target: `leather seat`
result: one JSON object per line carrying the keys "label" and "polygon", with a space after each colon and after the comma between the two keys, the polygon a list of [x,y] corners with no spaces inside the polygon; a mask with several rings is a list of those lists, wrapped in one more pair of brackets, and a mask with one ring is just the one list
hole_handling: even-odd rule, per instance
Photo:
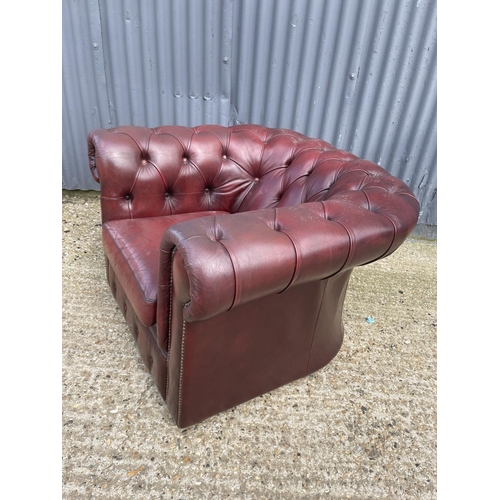
{"label": "leather seat", "polygon": [[153,326],[156,322],[156,312],[157,300],[160,245],[163,234],[171,225],[194,218],[218,214],[224,214],[228,212],[206,211],[204,212],[155,217],[146,217],[138,219],[121,219],[109,221],[103,224],[103,244],[105,253],[113,268],[117,278],[121,283],[140,321],[146,326]]}
{"label": "leather seat", "polygon": [[169,126],[155,128],[127,127],[92,131],[88,138],[90,168],[95,179],[100,182],[104,245],[108,282],[138,344],[142,356],[178,427],[191,425],[323,367],[338,353],[343,337],[342,308],[349,276],[353,268],[382,258],[397,250],[416,225],[420,206],[406,184],[373,163],[337,149],[326,142],[283,129],[271,129],[256,125],[222,126],[206,125],[194,128]]}

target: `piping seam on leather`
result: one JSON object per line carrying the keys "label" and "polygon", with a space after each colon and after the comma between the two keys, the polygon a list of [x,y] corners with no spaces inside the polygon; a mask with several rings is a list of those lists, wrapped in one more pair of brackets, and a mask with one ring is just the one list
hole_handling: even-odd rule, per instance
{"label": "piping seam on leather", "polygon": [[298,275],[298,267],[299,255],[296,247],[292,239],[286,232],[282,231],[279,232],[283,234],[290,240],[290,241],[294,250],[295,256],[295,261],[294,270],[292,274],[292,276],[289,282],[285,287],[284,289],[277,293],[280,294],[284,292],[288,289],[295,283],[297,275]]}
{"label": "piping seam on leather", "polygon": [[228,311],[232,309],[235,304],[237,296],[238,284],[237,280],[237,276],[233,260],[229,251],[225,245],[220,241],[217,242],[224,248],[224,249],[228,255],[230,261],[232,266],[234,279],[235,286],[235,290],[232,302],[230,306],[227,310]]}
{"label": "piping seam on leather", "polygon": [[352,253],[354,236],[348,228],[342,223],[338,221],[332,221],[327,218],[326,213],[326,208],[323,201],[320,202],[323,207],[323,211],[325,216],[325,220],[327,220],[332,223],[336,223],[342,226],[346,232],[349,240],[349,247],[346,259],[338,271],[337,271],[331,275],[326,277],[327,279],[341,272],[350,262],[352,258]]}
{"label": "piping seam on leather", "polygon": [[[299,254],[297,250],[296,246],[291,237],[284,231],[280,230],[279,232],[285,235],[290,241],[294,250],[295,256],[295,261],[294,270],[290,279],[290,280],[283,290],[277,293],[280,294],[287,290],[294,282],[298,273],[299,261]],[[273,225],[275,230],[276,226],[276,222],[277,210],[278,209],[274,208],[274,214]]]}
{"label": "piping seam on leather", "polygon": [[354,242],[353,244],[354,236],[348,228],[342,223],[338,221],[334,221],[337,223],[342,226],[345,230],[348,236],[349,240],[349,248],[347,256],[345,262],[335,274],[336,274],[342,271],[351,262],[353,254],[353,250]]}
{"label": "piping seam on leather", "polygon": [[[231,263],[232,266],[235,285],[235,293],[231,304],[227,311],[231,310],[234,305],[236,299],[237,281],[235,267],[229,251],[225,245],[219,240],[216,240],[223,248],[227,254]],[[217,221],[216,217],[218,216],[213,216],[214,220],[214,236],[216,233],[216,225]]]}
{"label": "piping seam on leather", "polygon": [[[381,217],[383,217],[390,221],[393,227],[393,236],[391,242],[388,247],[386,251],[382,254],[382,256],[375,259],[371,261],[366,263],[365,265],[385,257],[390,250],[395,240],[397,232],[397,228],[391,218],[384,214],[376,213]],[[371,210],[371,204],[369,200],[368,194],[363,190],[361,190],[367,200],[369,210]]]}
{"label": "piping seam on leather", "polygon": [[377,214],[379,215],[386,218],[388,220],[389,220],[392,225],[394,230],[393,233],[393,237],[390,244],[388,248],[382,255],[380,258],[380,259],[385,257],[389,252],[393,245],[396,238],[397,230],[397,228],[395,224],[392,220],[391,218],[384,214]]}

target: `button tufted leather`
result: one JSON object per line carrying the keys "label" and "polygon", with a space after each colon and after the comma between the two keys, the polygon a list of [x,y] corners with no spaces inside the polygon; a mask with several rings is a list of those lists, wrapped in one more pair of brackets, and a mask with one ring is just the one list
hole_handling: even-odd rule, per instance
{"label": "button tufted leather", "polygon": [[[343,331],[341,312],[350,270],[389,255],[401,245],[417,223],[419,203],[406,185],[379,166],[324,142],[287,129],[271,129],[256,125],[221,126],[207,125],[192,128],[176,126],[149,128],[129,126],[93,131],[88,136],[89,163],[93,176],[101,185],[103,236],[110,286],[127,318],[140,349],[177,424],[182,428],[320,368],[332,359],[340,347]],[[165,360],[154,366],[150,353],[163,353]],[[157,374],[166,367],[168,376]]]}
{"label": "button tufted leather", "polygon": [[[205,125],[194,129],[182,127],[160,127],[152,129],[137,127],[118,127],[113,129],[93,131],[89,136],[89,155],[91,169],[95,179],[101,182],[103,220],[143,217],[210,210],[221,210],[233,213],[269,208],[291,206],[312,201],[325,201],[344,191],[372,190],[378,188],[400,196],[412,197],[414,207],[416,202],[408,188],[377,165],[359,159],[347,152],[338,150],[321,140],[308,138],[296,132],[280,129],[268,129],[254,125],[242,125],[228,128],[212,125]],[[171,204],[164,204],[166,190],[170,192]],[[116,158],[116,149],[120,150],[120,157]],[[207,192],[211,194],[210,198],[201,195]],[[124,204],[123,199],[133,202]],[[100,153],[96,159],[95,150]]]}

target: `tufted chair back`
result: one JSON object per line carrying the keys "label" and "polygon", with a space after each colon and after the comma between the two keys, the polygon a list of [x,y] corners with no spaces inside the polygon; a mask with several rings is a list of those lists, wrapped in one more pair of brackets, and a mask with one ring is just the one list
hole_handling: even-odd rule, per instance
{"label": "tufted chair back", "polygon": [[[329,200],[346,191],[359,191],[367,188],[391,191],[392,182],[387,182],[387,173],[381,168],[368,161],[361,160],[349,153],[336,149],[325,141],[309,138],[294,131],[283,129],[269,129],[256,125],[241,125],[230,127],[206,125],[193,128],[173,126],[148,129],[140,127],[128,126],[91,132],[88,140],[90,165],[93,176],[101,184],[102,222],[119,219],[159,216],[214,210],[232,213],[268,208],[293,206],[308,202]],[[402,187],[394,183],[394,192]],[[386,177],[381,183],[379,177]]]}

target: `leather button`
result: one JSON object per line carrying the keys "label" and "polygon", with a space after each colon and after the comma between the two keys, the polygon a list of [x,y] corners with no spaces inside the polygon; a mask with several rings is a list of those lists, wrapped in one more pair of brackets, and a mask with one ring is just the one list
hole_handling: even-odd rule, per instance
{"label": "leather button", "polygon": [[210,189],[209,191],[209,188],[205,188],[204,192],[205,190],[205,193],[209,193]]}
{"label": "leather button", "polygon": [[182,161],[184,162],[182,163],[187,163],[188,160],[187,157],[183,157]]}
{"label": "leather button", "polygon": [[142,165],[146,165],[147,163],[147,161],[146,160],[142,160],[141,163]]}
{"label": "leather button", "polygon": [[170,193],[166,192],[168,193],[165,193],[165,198],[169,198],[170,197]]}
{"label": "leather button", "polygon": [[255,183],[259,182],[260,179],[256,177],[254,180],[254,182],[257,182]]}
{"label": "leather button", "polygon": [[222,156],[223,160],[226,160],[227,158],[227,157],[225,154]]}
{"label": "leather button", "polygon": [[128,194],[124,196],[125,200],[129,200],[131,199],[131,195],[129,194]]}

